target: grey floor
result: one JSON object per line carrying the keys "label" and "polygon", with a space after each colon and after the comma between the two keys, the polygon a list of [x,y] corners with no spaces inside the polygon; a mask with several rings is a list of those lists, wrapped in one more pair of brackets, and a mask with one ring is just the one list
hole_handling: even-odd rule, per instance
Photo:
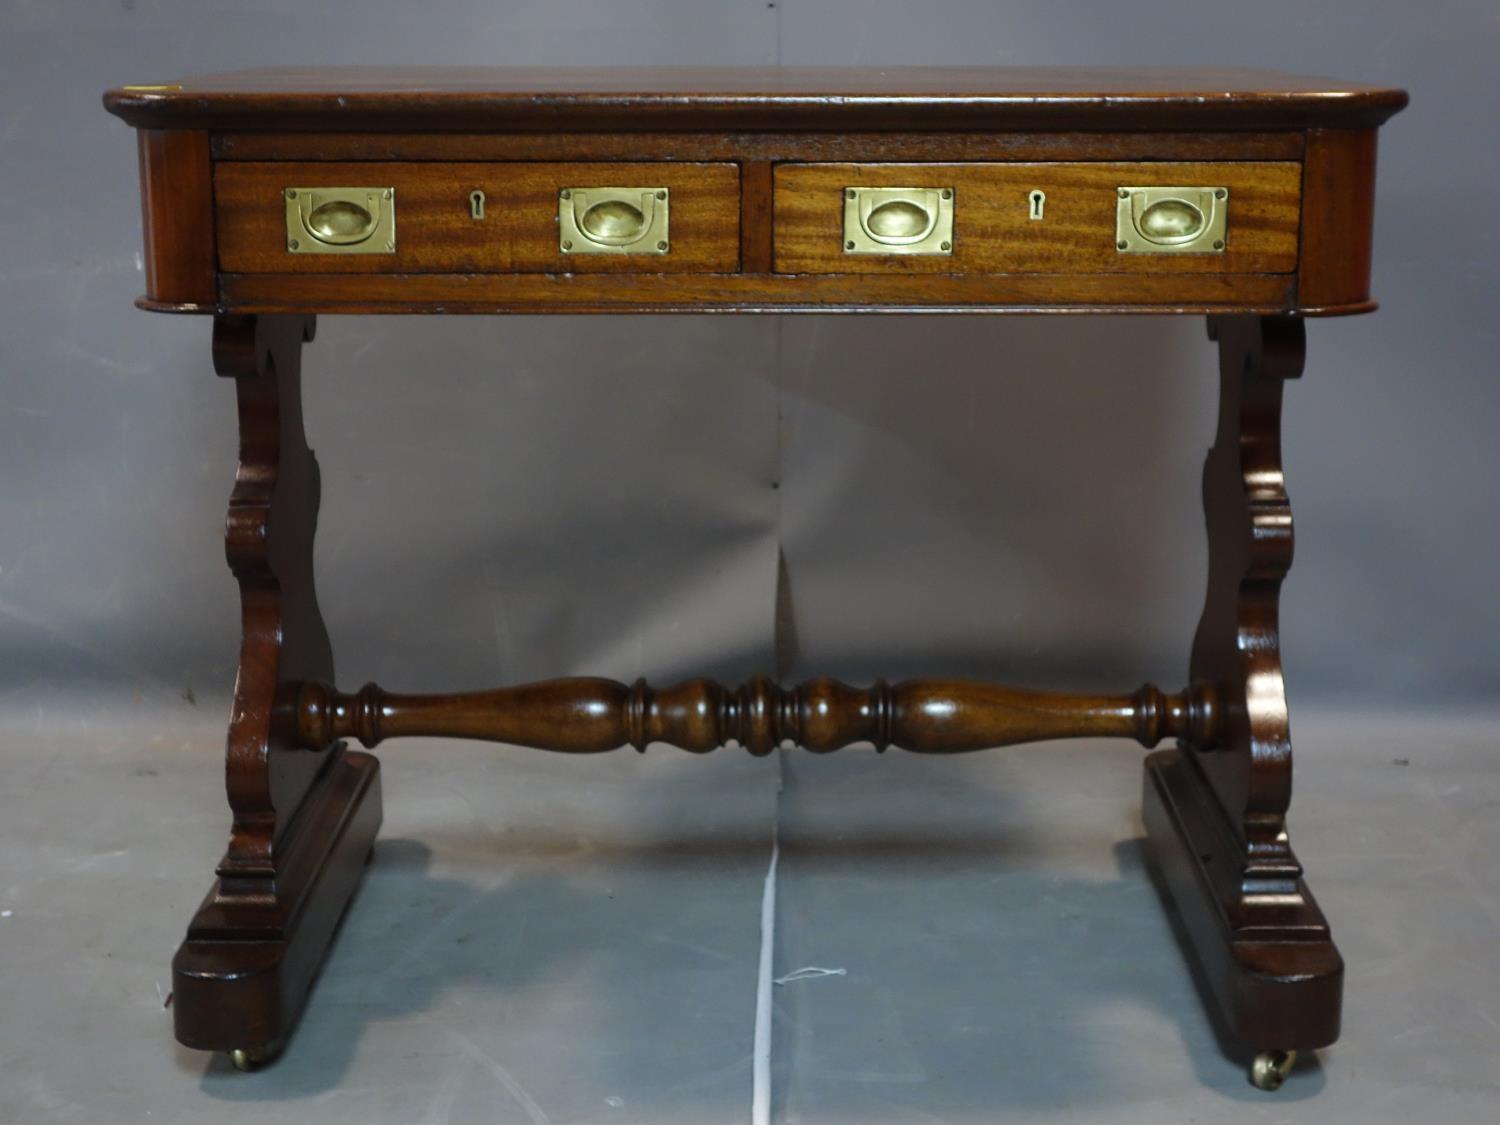
{"label": "grey floor", "polygon": [[781,1123],[1094,1122],[1493,1122],[1500,1118],[1500,756],[1500,718],[1394,719],[1301,714],[1293,837],[1349,963],[1344,1038],[1272,1095],[1257,1093],[1219,1052],[1140,856],[1139,750],[1102,741],[1022,748],[944,761],[854,750],[823,759],[793,752],[778,766],[731,750],[701,759],[663,748],[583,760],[462,743],[410,742],[384,747],[387,815],[373,864],[286,1058],[253,1076],[171,1041],[167,962],[224,841],[219,708],[182,706],[177,715],[62,708],[0,718],[5,763],[0,805],[0,1122],[634,1123],[699,1125],[748,1122],[761,889],[775,823],[781,847],[774,973],[815,965],[845,972],[775,988],[773,1114]]}

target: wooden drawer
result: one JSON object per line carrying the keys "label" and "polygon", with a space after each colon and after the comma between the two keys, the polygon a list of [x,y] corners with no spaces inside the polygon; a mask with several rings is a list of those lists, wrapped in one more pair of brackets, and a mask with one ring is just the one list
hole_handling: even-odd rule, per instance
{"label": "wooden drawer", "polygon": [[[1198,162],[1086,163],[1063,163],[779,164],[774,175],[774,270],[779,273],[966,274],[1290,274],[1297,269],[1301,168],[1297,162]],[[1115,247],[1117,189],[1122,186],[1225,186],[1230,192],[1224,253],[1140,254],[1119,252]],[[951,255],[846,254],[843,239],[844,191],[848,186],[953,188],[953,235]],[[1041,221],[1030,217],[1030,195],[1037,189],[1046,194]]]}
{"label": "wooden drawer", "polygon": [[[629,163],[225,162],[213,169],[220,270],[235,274],[442,273],[599,273],[735,272],[739,266],[739,170],[734,163]],[[287,251],[283,188],[302,185],[395,187],[397,249],[391,254],[298,254]],[[558,192],[566,187],[640,185],[670,190],[670,251],[665,254],[564,254],[559,247]],[[485,218],[471,218],[469,198],[476,189],[486,193]]]}

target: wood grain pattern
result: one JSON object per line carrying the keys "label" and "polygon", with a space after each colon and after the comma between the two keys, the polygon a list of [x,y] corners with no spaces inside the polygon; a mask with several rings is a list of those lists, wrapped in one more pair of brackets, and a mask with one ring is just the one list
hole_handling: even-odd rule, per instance
{"label": "wood grain pattern", "polygon": [[[175,89],[110,91],[106,106],[136,125],[191,124],[208,131],[228,212],[218,220],[228,244],[214,295],[188,249],[178,251],[193,287],[148,291],[141,307],[165,311],[661,311],[990,310],[996,311],[1293,312],[1322,315],[1367,311],[1369,226],[1373,171],[1371,129],[1406,104],[1403,90],[1260,71],[1178,68],[589,69],[483,68],[272,69],[188,80]],[[1162,268],[1173,273],[1204,272],[1201,285],[1148,281],[1157,260],[1093,248],[1056,250],[1038,229],[1013,227],[1007,213],[995,209],[986,224],[1029,253],[1017,261],[969,260],[982,242],[960,237],[956,268],[1000,271],[978,290],[948,275],[953,261],[864,259],[835,267],[811,224],[778,251],[773,227],[799,216],[765,208],[766,169],[778,164],[1137,164],[1145,181],[1158,183],[1172,164],[1285,165],[1302,160],[1309,130],[1320,140],[1303,180],[1311,196],[1298,233],[1313,258],[1300,262],[1298,290],[1271,278],[1299,269],[1288,257],[1286,191],[1245,187],[1253,204],[1222,260],[1183,255]],[[346,165],[389,165],[442,193],[441,166],[603,164],[661,165],[736,165],[745,194],[730,229],[727,213],[712,221],[717,248],[693,260],[677,249],[648,274],[627,257],[562,258],[551,236],[524,247],[508,236],[477,248],[465,214],[408,190],[406,214],[432,234],[394,256],[291,256],[280,250],[278,209],[258,212],[236,193],[236,166],[298,164],[316,184]],[[933,275],[921,291],[804,276],[834,269]],[[347,287],[288,288],[278,300],[253,275],[294,278],[313,271],[346,276]],[[638,300],[576,275],[616,272],[640,278]],[[199,217],[179,245],[201,252],[214,238]],[[148,185],[149,209],[171,213],[169,192]],[[665,274],[709,273],[692,292]],[[539,280],[479,278],[495,270],[534,273]],[[1079,238],[1110,222],[1068,219]],[[766,280],[778,256],[795,281]],[[405,298],[372,276],[400,276]],[[1113,285],[1081,278],[1089,270],[1116,277]],[[737,267],[751,277],[724,280]],[[540,193],[526,205],[542,211]]]}
{"label": "wood grain pattern", "polygon": [[774,232],[773,215],[774,165],[768,161],[748,161],[741,165],[741,266],[746,273],[763,274],[771,272],[774,256]]}
{"label": "wood grain pattern", "polygon": [[233,817],[229,847],[217,870],[218,878],[193,920],[173,963],[174,1019],[178,1040],[201,1049],[242,1050],[263,1058],[279,1052],[293,1028],[338,923],[357,884],[381,819],[378,763],[368,755],[345,751],[342,743],[297,749],[294,683],[333,674],[332,651],[316,599],[313,578],[313,544],[320,490],[317,463],[305,440],[300,393],[300,351],[314,329],[310,317],[217,317],[214,323],[214,370],[233,380],[239,409],[240,457],[225,526],[225,552],[241,593],[242,639],[226,748],[226,786]]}
{"label": "wood grain pattern", "polygon": [[1368,310],[1375,305],[1369,300],[1375,191],[1376,132],[1315,130],[1310,133],[1304,167],[1302,234],[1302,255],[1298,291],[1300,305],[1319,307],[1363,304]]}
{"label": "wood grain pattern", "polygon": [[[785,164],[777,166],[775,206],[776,270],[789,273],[1025,273],[1066,274],[1289,273],[1296,269],[1301,167],[1294,163],[1162,163],[872,164]],[[1224,254],[1142,255],[1116,252],[1116,190],[1120,185],[1216,185],[1229,187],[1229,226]],[[952,255],[852,255],[843,253],[843,190],[848,186],[953,187],[954,235]],[[1043,221],[1030,220],[1028,198],[1034,188],[1047,193]]]}
{"label": "wood grain pattern", "polygon": [[762,130],[846,129],[1007,131],[1058,128],[1125,130],[1303,129],[1313,127],[1374,127],[1406,104],[1405,91],[1270,71],[1232,68],[1004,67],[754,68],[330,67],[250,70],[183,80],[173,89],[108,91],[104,106],[137,127],[366,131],[663,131],[705,129]]}
{"label": "wood grain pattern", "polygon": [[1313,1050],[1336,1042],[1340,1033],[1345,966],[1320,907],[1300,875],[1300,867],[1273,881],[1247,876],[1244,848],[1227,816],[1204,784],[1191,748],[1167,748],[1146,757],[1142,816],[1147,832],[1146,854],[1186,958],[1196,964],[1208,1010],[1221,1042],[1234,1052]]}
{"label": "wood grain pattern", "polygon": [[217,293],[216,262],[213,235],[213,201],[208,133],[199,131],[142,131],[138,139],[146,292],[149,299],[163,303],[212,309]]}
{"label": "wood grain pattern", "polygon": [[[659,163],[370,163],[235,163],[218,165],[215,175],[221,265],[227,273],[329,274],[450,272],[609,273],[735,271],[739,261],[739,169],[733,164]],[[564,187],[590,186],[662,186],[671,190],[669,255],[566,255],[559,250],[558,193]],[[291,254],[286,250],[283,187],[319,185],[395,187],[397,251],[388,255]],[[470,215],[469,194],[477,188],[487,193],[486,218],[476,222]]]}
{"label": "wood grain pattern", "polygon": [[1292,309],[1295,279],[1292,275],[1225,275],[1184,273],[1178,276],[1154,274],[1122,275],[783,275],[761,276],[705,274],[655,275],[412,274],[406,275],[231,274],[222,278],[221,299],[225,308],[249,312],[313,311],[330,313],[683,312],[781,312],[952,311],[998,313],[1067,312],[1277,312]]}
{"label": "wood grain pattern", "polygon": [[1280,653],[1279,604],[1281,584],[1291,565],[1295,533],[1281,460],[1281,409],[1285,381],[1301,376],[1305,355],[1305,325],[1301,319],[1225,317],[1210,321],[1220,352],[1220,411],[1217,433],[1203,470],[1203,502],[1209,542],[1209,584],[1192,651],[1191,679],[1226,685],[1226,752],[1200,763],[1216,795],[1256,856],[1278,864],[1286,853],[1284,817],[1291,796],[1291,744]]}
{"label": "wood grain pattern", "polygon": [[402,696],[369,684],[351,696],[322,683],[303,685],[296,704],[303,745],[313,749],[343,738],[355,738],[371,749],[386,738],[417,735],[476,739],[571,753],[600,753],[630,745],[642,751],[656,742],[702,754],[734,741],[760,757],[785,744],[825,753],[861,742],[931,754],[953,754],[1050,739],[1125,736],[1150,747],[1168,736],[1212,747],[1218,736],[1218,708],[1212,684],[1171,696],[1150,683],[1127,695],[1088,695],[1020,690],[971,681],[944,679],[914,680],[859,689],[829,678],[816,678],[789,689],[761,677],[733,689],[704,678],[656,689],[641,679],[631,685],[600,678],[571,678],[474,693]]}
{"label": "wood grain pattern", "polygon": [[240,437],[239,463],[225,521],[225,555],[240,593],[242,637],[227,748],[228,796],[234,819],[230,848],[219,870],[222,876],[275,878],[274,846],[326,762],[316,755],[288,754],[290,730],[278,705],[285,684],[333,674],[332,649],[317,601],[313,575],[313,547],[320,493],[319,469],[303,430],[300,383],[300,347],[313,333],[313,319],[299,316],[263,318],[226,316],[214,319],[213,356],[216,373],[233,380],[238,406]]}
{"label": "wood grain pattern", "polygon": [[1292,753],[1278,629],[1280,587],[1293,558],[1293,529],[1280,456],[1280,418],[1284,382],[1301,374],[1305,353],[1304,321],[1287,317],[1221,317],[1210,321],[1220,357],[1220,411],[1217,435],[1204,467],[1203,495],[1209,542],[1209,585],[1191,656],[1191,683],[1215,685],[1223,705],[1220,739],[1211,752],[1191,739],[1147,757],[1144,812],[1153,863],[1177,908],[1184,944],[1203,972],[1218,1020],[1230,1040],[1254,1050],[1309,1049],[1328,1045],[1339,1035],[1344,965],[1288,840],[1285,816],[1291,795]]}
{"label": "wood grain pattern", "polygon": [[1065,132],[720,132],[422,133],[349,133],[225,132],[212,135],[213,157],[221,161],[258,160],[336,161],[369,160],[503,161],[512,160],[608,160],[779,161],[826,162],[851,161],[1300,160],[1304,144],[1303,132],[1105,132],[1076,130]]}
{"label": "wood grain pattern", "polygon": [[[1305,315],[1367,310],[1376,126],[1407,103],[1404,91],[1254,71],[1021,68],[797,70],[313,68],[244,72],[188,81],[173,89],[109,91],[105,106],[139,128],[149,308],[215,312],[214,366],[235,382],[241,454],[226,524],[226,554],[240,590],[243,635],[225,762],[233,824],[227,854],[173,964],[177,1037],[189,1046],[272,1055],[287,1041],[380,824],[378,764],[340,742],[422,734],[502,741],[579,754],[665,741],[699,753],[735,740],[757,755],[790,741],[821,753],[857,742],[944,754],[1041,739],[1104,736],[1179,742],[1147,757],[1143,813],[1151,859],[1231,1045],[1269,1051],[1321,1047],[1338,1036],[1344,966],[1286,835],[1293,756],[1280,654],[1279,589],[1292,559],[1292,523],[1279,454],[1282,385],[1302,371]],[[1209,313],[1219,348],[1221,401],[1217,435],[1203,472],[1210,574],[1184,691],[1076,695],[936,678],[860,689],[822,677],[786,689],[763,677],[733,688],[702,678],[662,688],[584,677],[455,695],[339,694],[312,574],[320,479],[301,423],[300,351],[317,313],[737,312]],[[941,259],[844,256],[841,190],[852,182],[920,185],[936,174],[957,191],[956,255]],[[563,257],[556,243],[559,188],[635,182],[672,188],[672,255],[648,259]],[[1226,185],[1231,191],[1228,250],[1223,256],[1125,256],[1114,251],[1114,189],[1129,183]],[[285,254],[282,187],[374,183],[398,188],[398,253],[392,258]],[[485,223],[469,218],[468,193],[479,187],[491,198]],[[1047,218],[1030,222],[1025,196],[1046,190]]]}
{"label": "wood grain pattern", "polygon": [[184,1045],[201,1050],[246,1052],[259,1063],[271,1060],[282,1050],[294,1028],[342,918],[360,882],[382,819],[379,763],[369,754],[341,750],[320,774],[318,785],[309,791],[278,850],[276,879],[259,884],[260,895],[229,893],[232,884],[218,879],[194,916],[172,963],[172,1007],[175,1037]]}

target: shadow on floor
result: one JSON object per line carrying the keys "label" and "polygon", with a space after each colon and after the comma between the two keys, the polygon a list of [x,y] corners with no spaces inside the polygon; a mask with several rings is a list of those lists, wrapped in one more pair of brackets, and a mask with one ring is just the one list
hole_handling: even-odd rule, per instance
{"label": "shadow on floor", "polygon": [[[1236,1101],[1267,1101],[1226,1065],[1188,980],[1144,867],[1141,839],[1116,843],[1114,880],[1070,879],[1028,833],[1001,825],[983,833],[898,830],[872,835],[792,831],[784,839],[777,973],[797,967],[806,926],[839,915],[828,929],[852,965],[849,979],[821,987],[776,989],[774,1070],[778,1110],[811,1080],[854,1110],[847,1120],[948,1120],[1025,1108],[1109,1104],[1146,1095],[1121,1078],[1135,1052],[1186,1052],[1201,1083]],[[748,1090],[758,932],[753,893],[767,857],[767,841],[759,835],[673,839],[637,846],[553,836],[513,840],[521,862],[498,886],[432,875],[428,846],[405,839],[383,840],[299,1030],[281,1061],[261,1074],[239,1075],[224,1059],[181,1050],[179,1066],[200,1073],[203,1091],[226,1101],[302,1100],[340,1086],[364,1033],[387,1020],[415,1023],[432,1051],[460,1050],[487,1066],[500,1056],[521,1072],[515,1049],[533,1018],[576,1038],[573,1058],[554,1059],[553,1068],[588,1067],[590,1087],[632,1090],[633,1122],[655,1102],[665,1116],[683,1120],[696,1096],[719,1108],[725,1086]],[[1176,1040],[1132,1045],[1068,1023],[1080,1013],[1151,1008],[1178,1026]],[[1316,1096],[1324,1080],[1314,1061],[1276,1097],[1283,1103]],[[479,1027],[451,1018],[453,1003],[492,1010]],[[494,847],[448,838],[441,845],[474,855]],[[909,1100],[914,1115],[878,1116]],[[732,875],[732,904],[720,886]]]}

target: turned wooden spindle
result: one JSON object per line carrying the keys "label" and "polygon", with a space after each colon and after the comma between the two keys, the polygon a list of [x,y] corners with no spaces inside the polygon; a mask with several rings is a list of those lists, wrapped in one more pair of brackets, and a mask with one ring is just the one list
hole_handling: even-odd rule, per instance
{"label": "turned wooden spindle", "polygon": [[1216,743],[1221,722],[1215,690],[1202,684],[1170,696],[1149,683],[1130,695],[1084,695],[1019,690],[967,680],[923,679],[859,689],[829,678],[816,678],[789,689],[759,677],[732,690],[710,679],[696,679],[658,689],[639,679],[632,686],[603,678],[570,678],[475,693],[412,695],[388,693],[372,683],[350,696],[316,681],[301,686],[296,702],[298,732],[302,746],[315,750],[349,737],[371,748],[385,738],[416,735],[478,739],[571,753],[594,753],[661,742],[701,754],[735,741],[758,757],[785,743],[824,753],[863,741],[920,753],[957,753],[1043,740],[1090,737],[1130,737],[1149,747],[1165,737],[1177,737],[1205,750]]}

